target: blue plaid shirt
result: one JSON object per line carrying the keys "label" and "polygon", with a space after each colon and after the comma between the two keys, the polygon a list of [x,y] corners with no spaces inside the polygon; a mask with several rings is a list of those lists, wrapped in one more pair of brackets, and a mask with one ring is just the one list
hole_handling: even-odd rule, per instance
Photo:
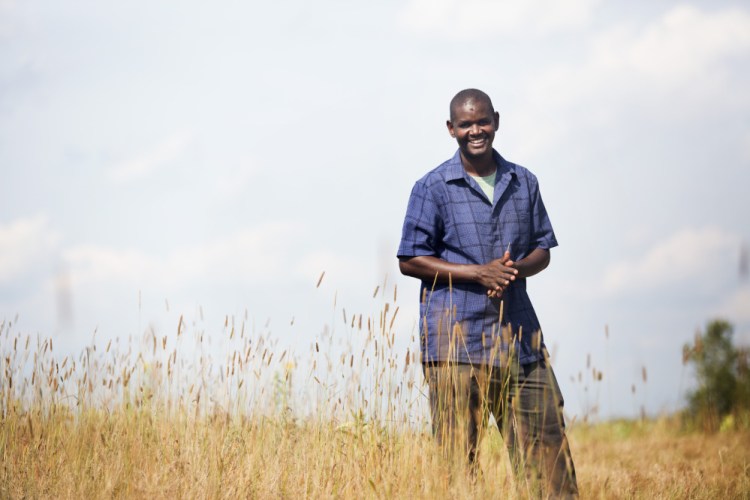
{"label": "blue plaid shirt", "polygon": [[[465,264],[485,264],[502,256],[510,243],[511,260],[517,261],[526,257],[534,248],[549,249],[558,245],[541,197],[536,177],[525,168],[507,161],[494,150],[493,154],[497,167],[493,201],[489,200],[478,184],[464,169],[458,151],[453,158],[440,165],[416,182],[408,203],[398,257],[433,256],[452,263]],[[544,346],[540,325],[526,290],[526,279],[517,279],[508,286],[500,299],[488,299],[486,288],[476,283],[437,283],[422,281],[420,310],[422,362],[446,361],[503,366],[510,352],[518,355],[521,365],[542,359],[541,350]]]}

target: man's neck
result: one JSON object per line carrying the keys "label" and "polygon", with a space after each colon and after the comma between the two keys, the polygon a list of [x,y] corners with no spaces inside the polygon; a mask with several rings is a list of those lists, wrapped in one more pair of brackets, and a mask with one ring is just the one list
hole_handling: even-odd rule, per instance
{"label": "man's neck", "polygon": [[468,174],[476,176],[484,177],[492,175],[496,170],[496,165],[492,153],[479,158],[468,158],[461,154],[462,165]]}

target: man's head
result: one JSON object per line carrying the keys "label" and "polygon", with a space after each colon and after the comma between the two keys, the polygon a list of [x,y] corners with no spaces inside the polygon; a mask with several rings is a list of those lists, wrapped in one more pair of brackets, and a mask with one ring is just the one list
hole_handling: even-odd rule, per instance
{"label": "man's head", "polygon": [[478,89],[468,88],[470,89],[465,89],[459,92],[451,99],[449,112],[450,121],[454,121],[456,110],[462,107],[467,103],[471,102],[476,103],[484,103],[488,105],[493,114],[494,110],[490,97],[482,91]]}
{"label": "man's head", "polygon": [[450,104],[450,118],[446,123],[450,135],[456,139],[462,154],[465,159],[491,158],[494,137],[499,125],[499,115],[495,110],[488,95],[477,89],[465,89],[456,94]]}

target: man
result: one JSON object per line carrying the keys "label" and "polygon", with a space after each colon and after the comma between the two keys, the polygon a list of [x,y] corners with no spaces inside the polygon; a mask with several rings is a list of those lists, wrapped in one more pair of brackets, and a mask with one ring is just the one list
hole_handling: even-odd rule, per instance
{"label": "man", "polygon": [[488,96],[478,89],[465,89],[452,98],[447,130],[459,145],[455,155],[417,181],[410,196],[398,255],[401,273],[421,280],[421,355],[429,389],[433,434],[446,449],[463,453],[472,465],[476,463],[476,450],[488,413],[495,415],[516,471],[528,482],[528,486],[555,496],[577,496],[576,478],[565,433],[562,411],[563,400],[548,358],[540,327],[526,290],[526,279],[545,269],[550,262],[550,249],[557,244],[534,174],[520,166],[507,161],[492,148],[500,118]]}

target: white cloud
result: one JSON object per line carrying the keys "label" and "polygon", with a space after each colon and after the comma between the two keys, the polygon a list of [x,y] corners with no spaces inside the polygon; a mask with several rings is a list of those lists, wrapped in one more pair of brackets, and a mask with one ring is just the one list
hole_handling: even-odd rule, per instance
{"label": "white cloud", "polygon": [[718,272],[714,263],[734,261],[739,245],[740,237],[717,228],[708,227],[700,229],[688,229],[677,232],[649,249],[640,257],[634,260],[624,260],[610,267],[604,276],[603,287],[605,292],[614,293],[632,290],[651,290],[677,284],[699,289],[714,285],[714,278]]}
{"label": "white cloud", "polygon": [[214,197],[221,200],[231,200],[243,194],[250,181],[256,176],[259,171],[258,163],[255,159],[244,157],[235,167],[231,167],[222,172],[217,172],[213,192]]}
{"label": "white cloud", "polygon": [[582,100],[590,103],[594,98],[599,104],[616,103],[616,99],[608,100],[602,97],[618,97],[629,90],[637,94],[640,100],[654,95],[659,100],[660,92],[679,90],[698,92],[727,90],[722,87],[725,67],[731,67],[726,59],[737,54],[747,57],[750,46],[750,13],[737,9],[705,13],[693,7],[681,6],[668,11],[659,19],[641,29],[635,29],[631,26],[619,25],[593,38],[591,56],[585,64],[577,66],[559,65],[549,69],[534,79],[535,97],[548,106],[552,103],[570,103]]}
{"label": "white cloud", "polygon": [[174,250],[164,257],[151,256],[138,249],[117,249],[94,245],[81,245],[68,249],[64,255],[69,266],[74,287],[86,284],[118,282],[149,286],[159,289],[198,283],[206,284],[232,282],[243,282],[252,283],[285,278],[296,271],[292,258],[301,230],[291,223],[270,223],[254,228],[240,230],[221,239],[194,246]]}
{"label": "white cloud", "polygon": [[717,308],[716,315],[724,317],[733,322],[742,323],[746,323],[750,322],[750,285],[745,284],[744,286],[740,287],[736,290]]}
{"label": "white cloud", "polygon": [[294,223],[270,223],[249,229],[243,229],[223,239],[211,242],[201,247],[189,248],[175,252],[165,265],[176,281],[185,276],[210,281],[242,281],[250,283],[272,279],[282,279],[288,275],[290,270],[289,264],[296,252],[304,231]]}
{"label": "white cloud", "polygon": [[624,46],[623,58],[626,65],[642,73],[660,77],[668,76],[673,82],[688,83],[689,78],[697,76],[727,55],[745,52],[750,48],[750,14],[740,9],[729,9],[711,14],[702,12],[691,6],[679,6],[666,13],[664,17],[631,44]]}
{"label": "white cloud", "polygon": [[57,245],[58,235],[49,227],[46,217],[41,214],[35,217],[16,220],[6,226],[0,226],[0,283],[7,283],[23,275],[46,258],[50,258],[51,253]]}
{"label": "white cloud", "polygon": [[[566,59],[545,65],[528,79],[526,97],[522,105],[524,112],[515,117],[515,127],[533,132],[523,134],[519,140],[520,150],[525,154],[539,154],[543,151],[558,151],[562,145],[568,146],[573,135],[574,145],[580,141],[580,135],[590,129],[596,131],[620,129],[639,120],[668,124],[669,130],[684,128],[718,114],[739,114],[739,110],[750,108],[750,95],[745,90],[746,84],[742,62],[750,59],[750,13],[740,9],[727,9],[711,12],[703,12],[693,7],[680,6],[672,9],[647,24],[635,24],[626,20],[588,38],[589,51],[582,63],[572,63]],[[571,120],[560,119],[570,115]]]}
{"label": "white cloud", "polygon": [[152,149],[136,157],[115,166],[110,170],[110,178],[116,182],[127,182],[145,178],[158,169],[177,159],[184,151],[190,142],[190,135],[179,131]]}
{"label": "white cloud", "polygon": [[398,22],[404,30],[418,34],[449,38],[469,36],[475,39],[524,34],[544,35],[556,31],[579,27],[589,22],[598,0],[575,0],[564,2],[557,2],[553,0],[530,0],[522,2],[506,0],[412,0],[399,12]]}
{"label": "white cloud", "polygon": [[121,250],[95,245],[79,245],[64,251],[64,257],[70,269],[73,286],[94,282],[108,282],[112,281],[129,282],[137,282],[149,277],[155,277],[161,267],[157,259],[151,258],[140,251],[131,249]]}
{"label": "white cloud", "polygon": [[0,16],[0,38],[8,38],[13,34],[12,26],[10,18],[12,13],[15,8],[15,0],[0,0],[0,12],[3,16]]}
{"label": "white cloud", "polygon": [[339,284],[345,282],[351,283],[354,280],[359,280],[356,286],[366,289],[372,285],[371,280],[372,274],[368,272],[363,276],[363,269],[367,269],[363,264],[348,256],[342,255],[329,251],[317,251],[306,255],[299,261],[297,271],[312,283],[316,285],[321,273],[325,271],[324,283],[331,282]]}

